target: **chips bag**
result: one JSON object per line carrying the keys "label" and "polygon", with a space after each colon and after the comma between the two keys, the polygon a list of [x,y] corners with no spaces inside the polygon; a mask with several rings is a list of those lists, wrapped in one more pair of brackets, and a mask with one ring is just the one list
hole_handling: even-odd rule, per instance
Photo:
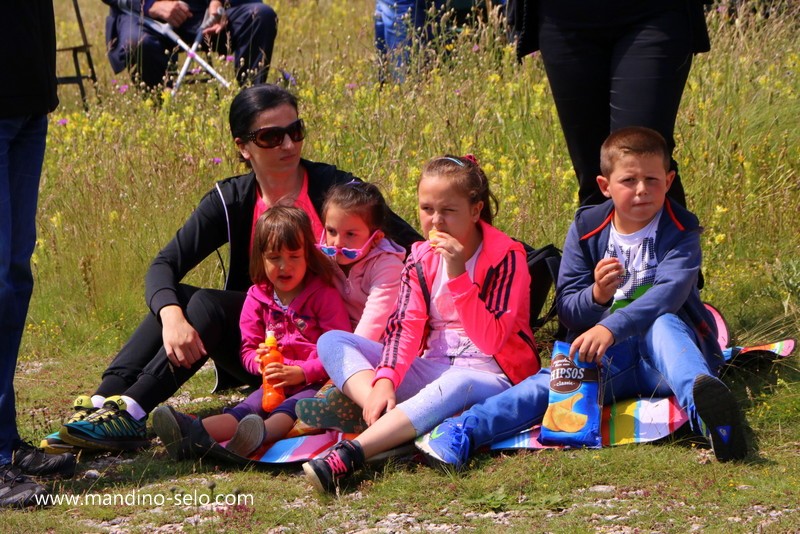
{"label": "chips bag", "polygon": [[540,436],[540,441],[544,444],[577,447],[601,448],[601,429],[602,399],[600,395],[600,367],[594,363],[579,362],[577,352],[572,360],[568,357],[570,344],[556,340],[552,354],[549,397],[549,404],[543,420]]}

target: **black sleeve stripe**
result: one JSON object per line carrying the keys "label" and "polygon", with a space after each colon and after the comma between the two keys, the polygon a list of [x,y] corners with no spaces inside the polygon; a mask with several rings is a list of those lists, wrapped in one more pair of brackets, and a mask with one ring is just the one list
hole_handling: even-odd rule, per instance
{"label": "black sleeve stripe", "polygon": [[511,293],[515,271],[517,258],[512,252],[504,258],[495,271],[495,275],[491,283],[491,289],[488,297],[487,308],[498,318],[507,311]]}
{"label": "black sleeve stripe", "polygon": [[385,344],[381,360],[381,366],[385,366],[394,368],[397,362],[403,325],[411,295],[410,275],[415,268],[413,263],[409,261],[406,264],[401,275],[400,288],[398,296],[397,306],[388,319],[385,335]]}

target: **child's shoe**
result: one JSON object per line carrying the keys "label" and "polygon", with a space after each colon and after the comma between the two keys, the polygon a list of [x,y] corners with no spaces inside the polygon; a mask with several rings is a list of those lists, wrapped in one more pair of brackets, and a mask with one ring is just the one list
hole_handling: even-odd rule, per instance
{"label": "child's shoe", "polygon": [[48,454],[40,449],[36,448],[24,441],[20,441],[13,453],[12,465],[20,469],[24,474],[39,477],[48,477],[52,476],[57,477],[70,478],[74,475],[76,464],[76,459],[74,455],[68,452],[60,454]]}
{"label": "child's shoe", "polygon": [[344,440],[337,444],[322,458],[309,461],[302,466],[309,480],[319,492],[335,492],[341,479],[352,475],[355,470],[363,466],[365,460],[364,453],[360,445],[356,441]]}
{"label": "child's shoe", "polygon": [[163,405],[156,408],[152,414],[152,424],[154,432],[158,436],[165,447],[169,456],[173,460],[178,461],[188,459],[193,456],[190,441],[190,431],[197,418],[177,411],[170,406]]}
{"label": "child's shoe", "polygon": [[710,442],[716,458],[721,462],[744,459],[748,453],[748,448],[745,436],[745,423],[735,398],[722,381],[709,375],[700,375],[695,380],[693,387],[693,397],[697,415],[705,427],[705,432]]}
{"label": "child's shoe", "polygon": [[335,386],[326,391],[323,397],[308,398],[299,400],[296,405],[296,412],[299,420],[313,428],[333,429],[345,433],[353,433],[357,434],[363,432],[367,426],[362,416],[362,409],[354,402],[345,395]]}
{"label": "child's shoe", "polygon": [[60,432],[61,439],[70,444],[83,448],[119,451],[134,450],[147,446],[149,442],[146,436],[146,417],[141,420],[136,420],[126,410],[127,406],[122,398],[118,396],[108,397],[102,408],[89,415],[83,420],[62,425]]}
{"label": "child's shoe", "polygon": [[238,424],[235,433],[227,444],[226,449],[242,457],[248,457],[250,454],[261,446],[266,436],[266,430],[264,420],[258,414],[249,414],[243,418]]}
{"label": "child's shoe", "polygon": [[465,421],[458,423],[451,419],[446,420],[436,427],[429,433],[419,437],[415,443],[416,447],[430,459],[440,464],[453,467],[457,470],[461,470],[466,465],[470,455],[471,447],[470,439],[472,430],[475,426],[473,417],[467,417]]}

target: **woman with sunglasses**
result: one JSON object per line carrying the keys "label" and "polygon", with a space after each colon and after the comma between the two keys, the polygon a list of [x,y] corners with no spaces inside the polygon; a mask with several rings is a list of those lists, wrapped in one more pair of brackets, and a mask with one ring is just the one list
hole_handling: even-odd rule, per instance
{"label": "woman with sunglasses", "polygon": [[[145,278],[147,304],[151,311],[103,374],[103,379],[93,396],[82,395],[75,401],[74,413],[58,434],[48,438],[52,445],[62,441],[75,446],[115,450],[135,449],[146,445],[145,425],[148,413],[175,393],[211,356],[218,372],[216,390],[243,383],[257,383],[257,378],[245,371],[239,360],[241,338],[238,321],[247,290],[252,284],[248,270],[253,232],[259,215],[277,203],[299,207],[309,215],[316,236],[324,230],[319,217],[326,192],[335,184],[350,182],[357,179],[331,165],[301,159],[305,128],[299,116],[296,96],[276,85],[259,85],[242,90],[232,101],[229,116],[230,130],[242,161],[251,169],[249,173],[220,181],[203,199],[184,225],[154,259]],[[226,282],[223,290],[197,288],[180,282],[194,267],[227,243],[230,247]],[[390,212],[386,230],[406,249],[421,237],[401,218]]]}

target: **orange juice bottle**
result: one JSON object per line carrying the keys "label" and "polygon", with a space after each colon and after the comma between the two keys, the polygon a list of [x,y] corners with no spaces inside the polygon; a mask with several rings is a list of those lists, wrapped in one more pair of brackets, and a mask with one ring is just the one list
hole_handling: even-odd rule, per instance
{"label": "orange juice bottle", "polygon": [[[285,399],[285,395],[282,387],[276,388],[268,381],[266,374],[263,374],[263,382],[262,387],[263,391],[262,402],[262,407],[266,412],[270,413],[276,409]],[[267,365],[274,362],[283,363],[283,357],[277,346],[278,344],[274,332],[267,330],[266,337],[263,347],[267,349],[267,353],[260,358],[260,365],[263,371]]]}

